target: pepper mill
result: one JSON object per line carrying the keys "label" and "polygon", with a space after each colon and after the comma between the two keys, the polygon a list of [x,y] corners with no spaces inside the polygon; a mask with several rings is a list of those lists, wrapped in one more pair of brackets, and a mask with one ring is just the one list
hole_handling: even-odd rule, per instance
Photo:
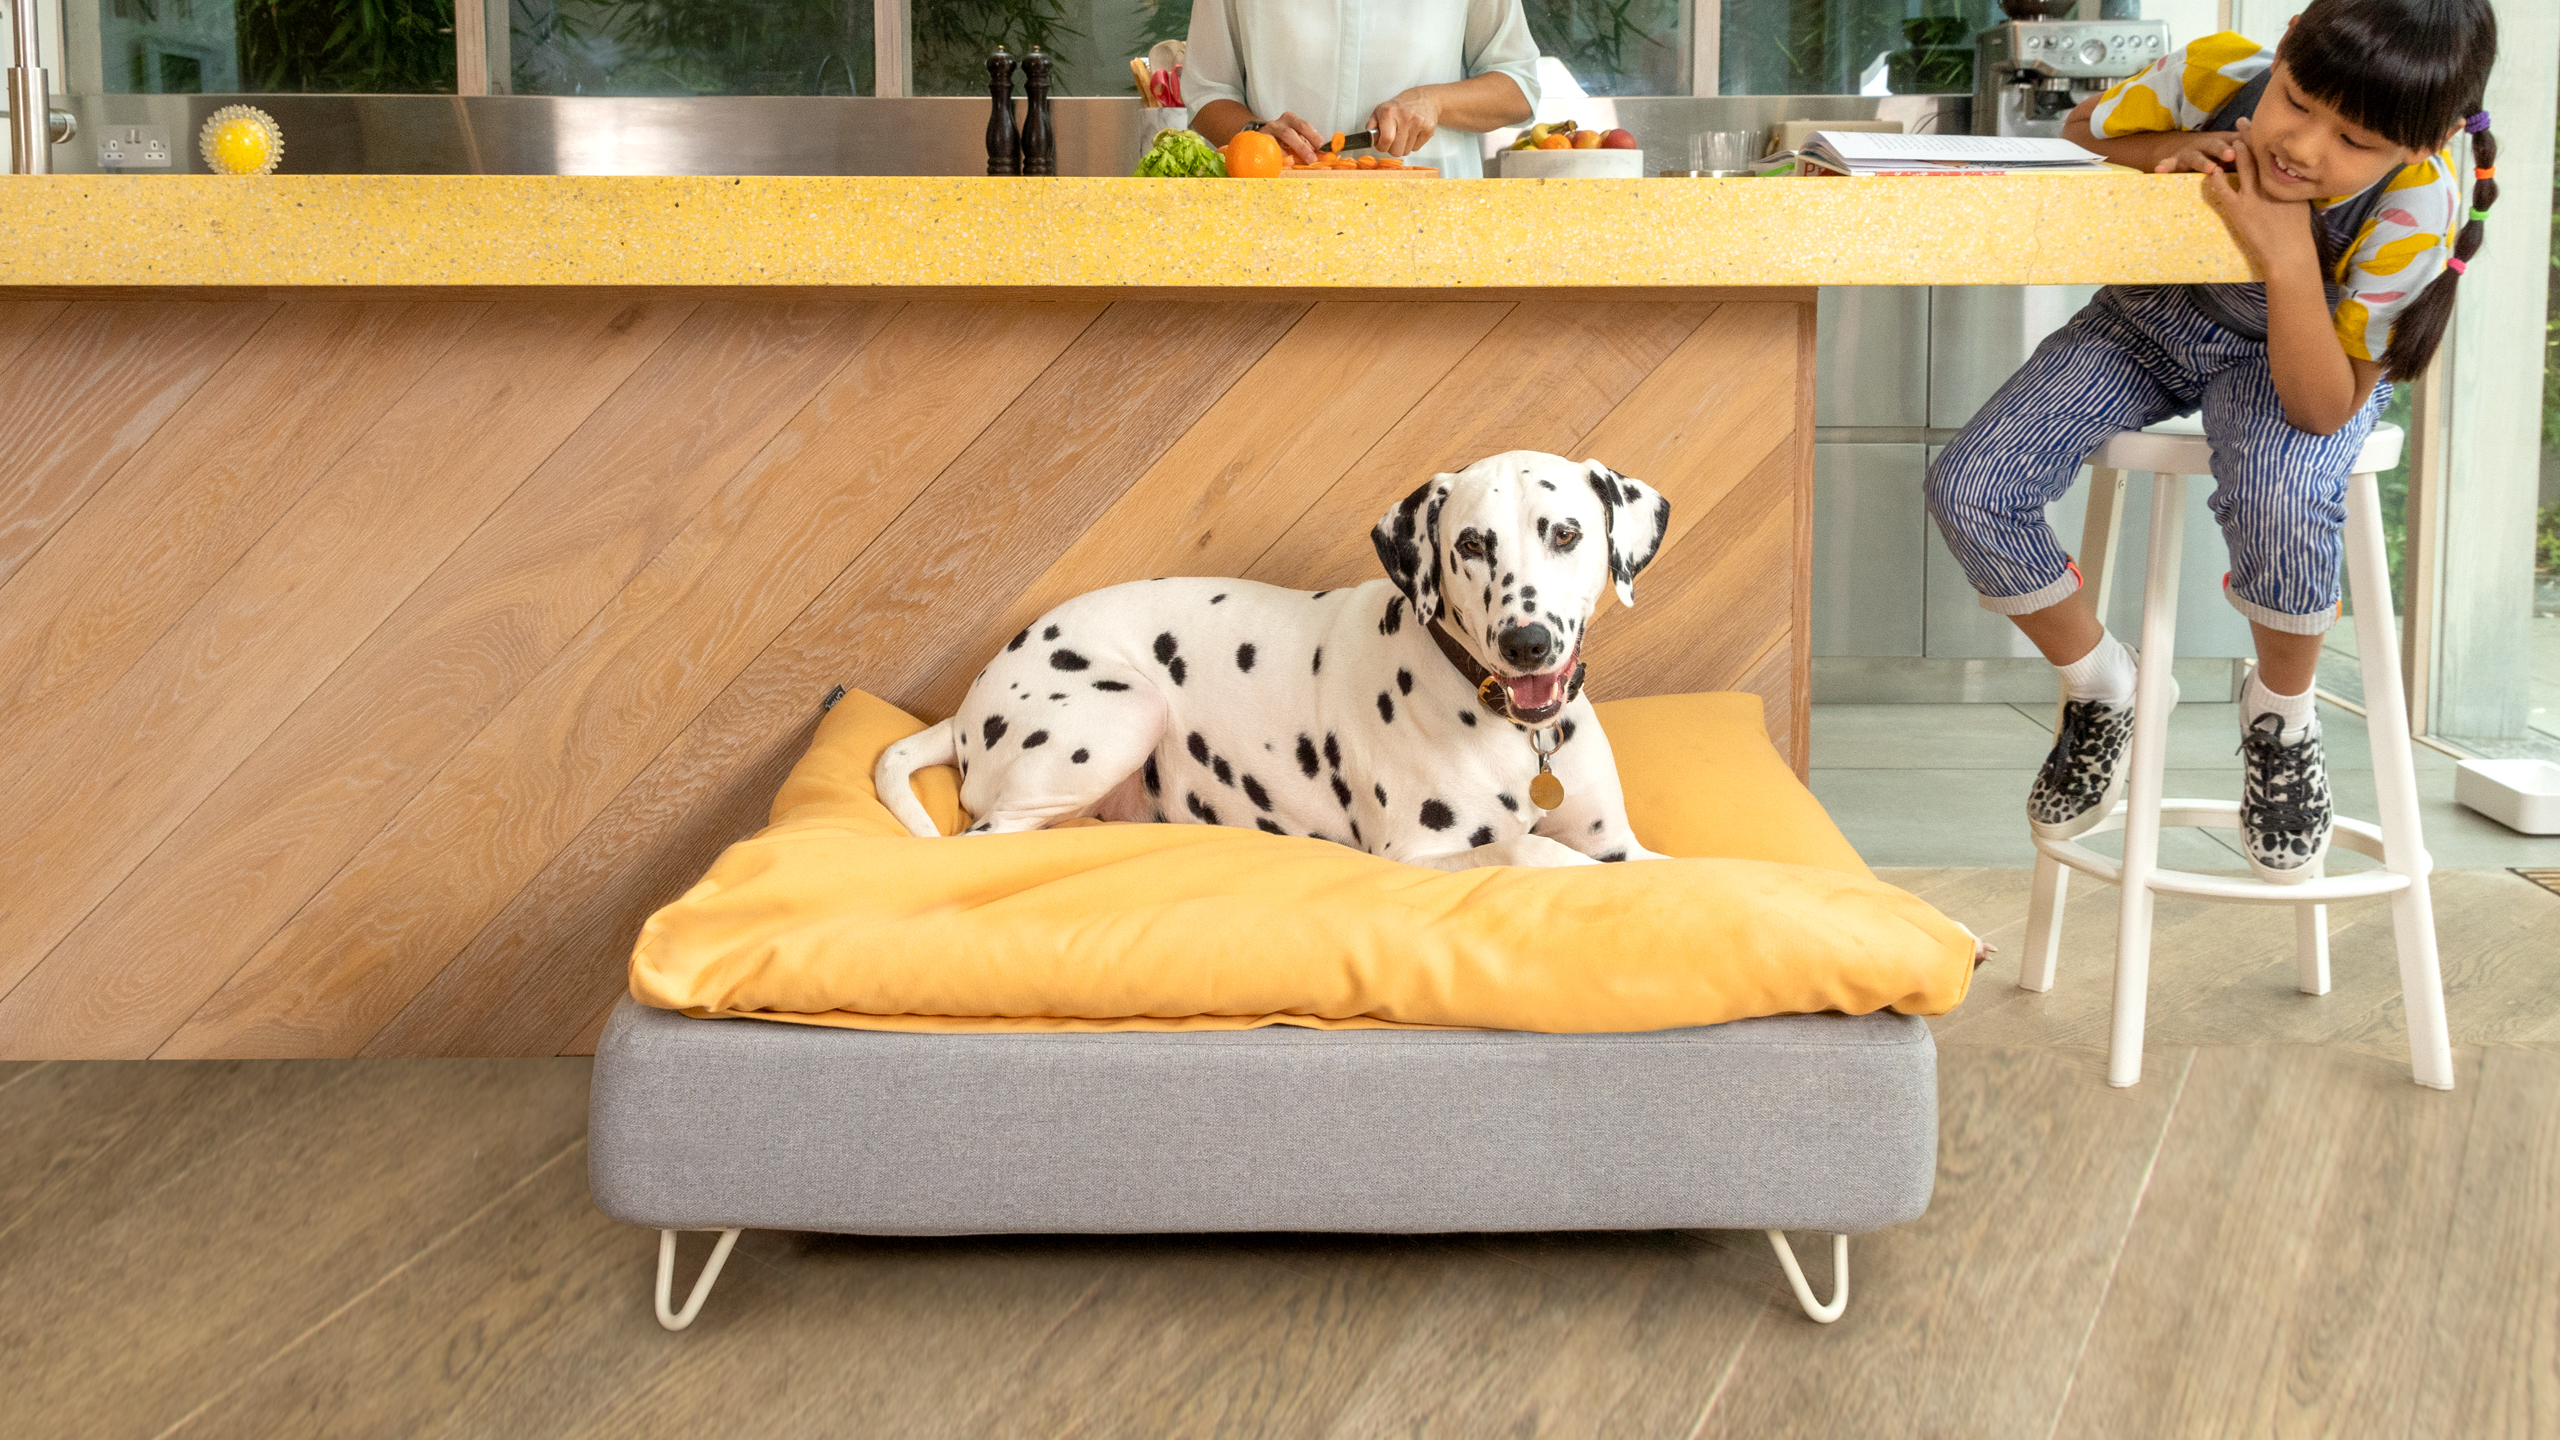
{"label": "pepper mill", "polygon": [[985,62],[990,78],[991,112],[986,132],[987,170],[988,175],[1016,175],[1023,171],[1021,148],[1018,143],[1012,93],[1013,57],[1000,45]]}
{"label": "pepper mill", "polygon": [[1026,105],[1021,137],[1021,174],[1051,176],[1056,174],[1056,148],[1049,103],[1049,79],[1052,57],[1035,46],[1021,60],[1026,83]]}

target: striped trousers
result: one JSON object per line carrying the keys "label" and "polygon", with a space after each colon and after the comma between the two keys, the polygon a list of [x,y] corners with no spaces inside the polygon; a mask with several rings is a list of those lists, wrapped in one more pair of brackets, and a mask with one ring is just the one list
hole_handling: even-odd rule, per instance
{"label": "striped trousers", "polygon": [[2016,616],[2044,609],[2076,591],[2081,581],[2045,518],[2045,508],[2065,495],[2087,457],[2107,437],[2201,409],[2216,482],[2209,501],[2230,553],[2228,599],[2249,619],[2276,631],[2318,635],[2333,623],[2339,598],[2346,480],[2391,391],[2381,382],[2362,410],[2334,435],[2318,436],[2295,429],[2284,418],[2264,341],[2249,339],[2206,318],[2181,287],[2108,287],[2065,327],[2047,338],[1930,466],[1929,510],[1987,610]]}

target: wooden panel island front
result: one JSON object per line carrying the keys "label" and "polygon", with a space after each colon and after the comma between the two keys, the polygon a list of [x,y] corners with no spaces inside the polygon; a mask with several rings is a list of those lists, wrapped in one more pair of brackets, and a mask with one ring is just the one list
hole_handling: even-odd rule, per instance
{"label": "wooden panel island front", "polygon": [[1800,773],[1806,762],[1814,285],[2229,280],[2247,271],[2190,179],[2130,176],[1945,182],[1289,182],[452,178],[14,178],[0,190],[0,874],[0,1057],[544,1054],[590,1048],[640,921],[756,825],[836,684],[945,714],[990,651],[1040,610],[1085,589],[1158,574],[1233,575],[1316,589],[1372,577],[1368,525],[1428,475],[1513,447],[1600,458],[1672,497],[1671,535],[1628,612],[1599,616],[1586,654],[1596,695],[1750,689]]}

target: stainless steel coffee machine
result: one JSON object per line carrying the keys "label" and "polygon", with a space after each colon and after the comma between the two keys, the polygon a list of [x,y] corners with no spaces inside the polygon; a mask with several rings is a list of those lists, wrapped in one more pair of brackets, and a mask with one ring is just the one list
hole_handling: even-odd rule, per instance
{"label": "stainless steel coffee machine", "polygon": [[2166,21],[2137,19],[2083,20],[2047,17],[2077,11],[2077,0],[2001,0],[2009,20],[1982,32],[1976,39],[1973,117],[1976,134],[2060,137],[2064,118],[2080,103],[2169,53],[2171,45]]}

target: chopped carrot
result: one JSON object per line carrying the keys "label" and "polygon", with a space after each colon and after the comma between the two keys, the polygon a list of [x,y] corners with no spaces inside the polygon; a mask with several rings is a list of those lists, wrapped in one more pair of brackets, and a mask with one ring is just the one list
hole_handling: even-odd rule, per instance
{"label": "chopped carrot", "polygon": [[1363,156],[1356,161],[1358,168],[1366,170],[1378,168],[1378,159],[1374,156]]}

